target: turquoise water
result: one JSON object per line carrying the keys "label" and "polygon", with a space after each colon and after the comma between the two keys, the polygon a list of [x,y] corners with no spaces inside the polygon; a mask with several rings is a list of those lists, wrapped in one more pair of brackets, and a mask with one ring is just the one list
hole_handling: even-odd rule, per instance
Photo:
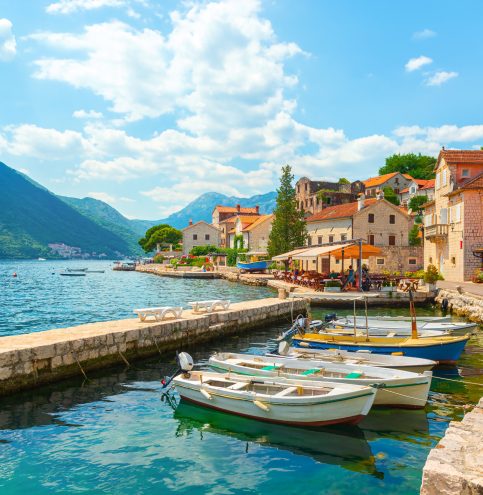
{"label": "turquoise water", "polygon": [[[274,290],[247,286],[221,280],[172,279],[143,273],[112,271],[112,262],[90,261],[0,261],[0,336],[25,333],[55,328],[72,326],[84,323],[116,319],[133,318],[133,308],[169,305],[185,306],[191,300],[222,298],[237,301],[274,296]],[[68,268],[89,268],[89,270],[105,270],[105,273],[89,273],[84,277],[65,277],[58,274]],[[17,272],[17,278],[12,277],[13,272]]]}
{"label": "turquoise water", "polygon": [[[462,383],[468,381],[483,384],[480,373],[482,368],[481,337],[474,337],[457,368],[438,369],[435,374],[457,380],[449,382],[434,379],[429,403],[425,410],[409,411],[390,409],[373,410],[358,427],[335,427],[313,430],[265,424],[183,404],[175,409],[161,399],[160,379],[174,370],[170,356],[135,362],[131,368],[119,367],[88,374],[88,382],[78,378],[0,399],[0,494],[150,494],[154,493],[225,494],[354,494],[419,494],[422,468],[429,451],[444,433],[450,420],[461,418],[464,404],[477,402],[483,388]],[[262,352],[267,349],[267,341],[287,327],[271,326],[240,337],[232,337],[187,349],[202,368],[213,351],[222,350]],[[183,293],[176,280],[125,272],[120,279],[121,290],[116,289],[124,304],[137,305],[129,297],[153,297],[153,303],[171,296],[163,291]],[[49,310],[61,323],[65,300],[87,299],[89,290],[79,292],[79,286],[62,286],[62,294],[50,294]],[[241,298],[248,293],[250,298],[265,296],[266,290],[210,281],[204,282],[199,294],[207,294],[219,286],[233,291]],[[36,326],[37,330],[54,326],[48,319],[49,312],[45,312],[43,321]],[[25,303],[39,304],[25,289],[21,296]],[[110,299],[111,309],[116,315],[126,310],[117,308],[115,297]],[[71,304],[70,308],[76,316],[89,314]],[[188,286],[182,286],[185,298],[194,298]],[[313,317],[321,317],[326,310],[314,308]],[[418,308],[419,313],[432,313],[432,308]],[[372,309],[370,313],[388,313],[382,309]],[[141,287],[132,293],[132,283]]]}

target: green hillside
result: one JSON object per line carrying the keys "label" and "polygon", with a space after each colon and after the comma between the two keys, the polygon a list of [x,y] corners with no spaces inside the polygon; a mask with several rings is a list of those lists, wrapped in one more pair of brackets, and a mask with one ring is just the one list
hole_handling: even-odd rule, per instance
{"label": "green hillside", "polygon": [[63,243],[67,245],[80,248],[83,252],[97,256],[102,253],[111,258],[131,254],[133,249],[129,241],[88,218],[45,189],[28,180],[22,175],[0,162],[0,258],[30,258],[40,256],[48,256],[50,251],[48,247],[48,243]]}

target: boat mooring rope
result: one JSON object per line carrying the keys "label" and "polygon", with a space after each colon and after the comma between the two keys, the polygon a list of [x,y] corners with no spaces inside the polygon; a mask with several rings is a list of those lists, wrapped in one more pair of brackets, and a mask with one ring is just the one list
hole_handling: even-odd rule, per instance
{"label": "boat mooring rope", "polygon": [[[478,407],[478,405],[476,404],[472,404],[456,405],[445,403],[433,401],[432,400],[430,405],[448,407],[453,408],[464,409],[468,409],[472,407]],[[424,399],[422,399],[397,392],[390,390],[386,388],[383,388],[384,391],[395,394],[399,396],[405,397],[410,399],[415,400],[426,403],[427,401]]]}
{"label": "boat mooring rope", "polygon": [[470,381],[454,379],[447,378],[433,375],[432,379],[437,378],[435,379],[445,380],[453,382],[466,384],[470,385],[483,387],[483,383],[470,382]]}

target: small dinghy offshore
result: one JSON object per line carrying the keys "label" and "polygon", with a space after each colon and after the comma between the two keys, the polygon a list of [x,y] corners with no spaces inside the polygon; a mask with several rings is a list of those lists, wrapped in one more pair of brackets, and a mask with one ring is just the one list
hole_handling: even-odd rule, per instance
{"label": "small dinghy offshore", "polygon": [[416,409],[423,408],[426,404],[431,383],[432,371],[417,374],[405,371],[342,363],[334,363],[329,361],[286,358],[279,356],[264,356],[247,354],[227,353],[218,353],[210,357],[209,364],[212,368],[226,372],[232,372],[244,375],[249,375],[300,380],[340,382],[375,387],[377,391],[374,405]]}
{"label": "small dinghy offshore", "polygon": [[[431,371],[437,363],[431,360],[397,355],[373,354],[369,351],[358,351],[354,352],[335,349],[312,349],[303,345],[300,348],[287,346],[287,349],[283,351],[279,350],[279,354],[289,358],[322,360],[333,362],[341,362],[347,364],[353,364],[366,365],[376,367],[381,367],[418,373],[422,373],[425,371]],[[271,357],[275,354],[269,354]]]}
{"label": "small dinghy offshore", "polygon": [[272,378],[257,376],[246,376],[200,371],[192,371],[193,363],[191,356],[181,352],[178,359],[183,374],[175,376],[172,380],[182,400],[191,402],[210,408],[262,421],[299,426],[316,426],[345,423],[356,424],[369,413],[375,398],[375,389],[371,387],[325,381],[294,380],[281,378]]}
{"label": "small dinghy offshore", "polygon": [[76,272],[61,272],[60,275],[63,276],[77,277],[81,277],[86,276],[86,273]]}
{"label": "small dinghy offshore", "polygon": [[87,272],[88,270],[88,268],[66,268],[65,272]]}

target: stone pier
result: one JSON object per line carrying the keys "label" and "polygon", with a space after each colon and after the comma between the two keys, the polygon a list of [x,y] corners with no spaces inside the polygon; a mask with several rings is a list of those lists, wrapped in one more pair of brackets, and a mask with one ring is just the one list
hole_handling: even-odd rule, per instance
{"label": "stone pier", "polygon": [[308,303],[304,300],[282,300],[274,298],[261,299],[232,304],[229,310],[210,313],[194,314],[188,310],[184,311],[180,319],[170,319],[160,322],[141,322],[137,319],[130,319],[86,324],[74,327],[58,329],[0,338],[0,395],[4,395],[43,384],[56,381],[69,376],[82,375],[90,370],[105,367],[115,363],[127,362],[132,359],[177,350],[182,350],[183,346],[209,340],[224,334],[241,334],[258,327],[277,322],[285,322],[290,325],[292,316],[305,312]]}
{"label": "stone pier", "polygon": [[470,412],[466,414],[461,422],[451,422],[444,436],[436,446],[431,451],[424,466],[421,490],[421,495],[483,495],[483,398],[481,398],[478,405]]}

